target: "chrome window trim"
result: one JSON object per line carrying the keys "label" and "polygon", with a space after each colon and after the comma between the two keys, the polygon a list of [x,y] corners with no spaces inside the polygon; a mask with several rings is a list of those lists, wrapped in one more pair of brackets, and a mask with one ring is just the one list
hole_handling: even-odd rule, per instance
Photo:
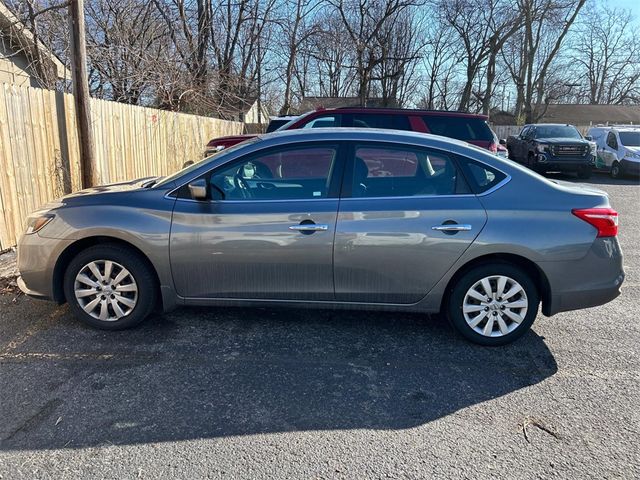
{"label": "chrome window trim", "polygon": [[[472,196],[479,197],[487,196],[501,188],[511,180],[512,176],[498,167],[488,164],[484,161],[477,159],[455,151],[447,151],[440,147],[428,146],[417,143],[411,143],[407,144],[398,144],[399,147],[410,146],[435,150],[439,150],[448,155],[461,156],[467,158],[472,161],[498,171],[505,175],[505,178],[497,184],[482,193],[435,195],[395,196],[371,197],[344,197],[340,194],[338,197],[326,198],[298,199],[266,200],[249,200],[255,202],[273,202],[296,201],[315,201],[338,200],[343,201],[347,200],[380,199],[384,200],[398,198],[404,199],[421,198],[449,198],[468,197]],[[188,201],[193,202],[202,203],[205,201],[181,198],[172,195],[192,180],[188,180],[166,193],[164,197],[170,199],[177,201]],[[331,139],[333,140],[316,140],[310,141],[310,143],[339,142],[356,142],[361,140],[346,139],[340,140]],[[206,200],[208,202],[245,203],[247,199],[241,200]],[[366,142],[395,143],[391,141],[383,139],[368,139],[362,141]],[[258,153],[262,150],[266,150],[273,147],[278,147],[283,145],[274,145],[248,152],[248,154]],[[303,146],[307,141],[301,141],[286,145],[292,147],[299,143]],[[215,168],[222,167],[227,163],[231,163],[240,157],[236,157]]]}
{"label": "chrome window trim", "polygon": [[248,201],[253,202],[265,203],[299,202],[317,202],[340,201],[340,202],[352,200],[362,201],[363,200],[385,200],[402,199],[406,200],[413,199],[448,198],[482,197],[491,194],[509,182],[512,177],[506,173],[506,177],[503,180],[486,191],[479,194],[465,194],[427,195],[403,196],[369,197],[346,197],[299,199],[284,199],[278,200],[270,199],[264,200],[254,199],[232,200],[196,200],[183,198],[171,197],[177,201],[181,201],[201,203],[211,203],[242,204]]}

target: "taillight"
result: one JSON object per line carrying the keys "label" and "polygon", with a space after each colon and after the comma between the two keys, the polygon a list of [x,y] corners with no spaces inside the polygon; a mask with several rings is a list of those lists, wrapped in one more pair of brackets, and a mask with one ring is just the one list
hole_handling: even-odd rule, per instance
{"label": "taillight", "polygon": [[489,150],[493,153],[497,153],[498,149],[498,147],[496,143],[492,142],[489,146]]}
{"label": "taillight", "polygon": [[618,231],[618,213],[614,210],[610,208],[589,208],[587,209],[573,209],[572,212],[574,215],[590,224],[597,229],[597,237],[612,237],[617,235]]}

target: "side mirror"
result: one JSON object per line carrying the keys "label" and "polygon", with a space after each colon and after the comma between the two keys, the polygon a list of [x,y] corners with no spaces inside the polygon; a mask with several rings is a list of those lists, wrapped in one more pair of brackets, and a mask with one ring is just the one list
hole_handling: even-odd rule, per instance
{"label": "side mirror", "polygon": [[502,138],[504,139],[500,139],[499,142],[500,145],[506,146],[507,142],[506,139]]}
{"label": "side mirror", "polygon": [[588,141],[592,141],[593,139],[593,137],[588,135],[583,137],[585,138],[584,139]]}
{"label": "side mirror", "polygon": [[194,164],[194,161],[190,160],[188,161],[187,161],[183,163],[182,168],[185,168],[189,166]]}
{"label": "side mirror", "polygon": [[207,200],[207,184],[206,180],[201,178],[193,181],[188,184],[188,186],[192,199],[197,200]]}

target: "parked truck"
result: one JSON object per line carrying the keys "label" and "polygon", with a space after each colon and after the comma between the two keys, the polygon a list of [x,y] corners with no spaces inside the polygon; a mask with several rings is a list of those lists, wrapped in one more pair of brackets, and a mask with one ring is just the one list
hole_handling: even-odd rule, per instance
{"label": "parked truck", "polygon": [[595,145],[589,137],[583,137],[575,126],[564,124],[530,124],[524,126],[518,136],[511,136],[505,141],[509,158],[528,167],[535,171],[542,173],[549,171],[574,172],[581,178],[585,179],[591,176],[596,156]]}

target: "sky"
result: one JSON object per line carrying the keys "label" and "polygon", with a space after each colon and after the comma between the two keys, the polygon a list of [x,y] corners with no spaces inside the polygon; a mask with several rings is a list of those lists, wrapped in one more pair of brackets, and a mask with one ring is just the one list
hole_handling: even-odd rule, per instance
{"label": "sky", "polygon": [[632,10],[635,16],[640,17],[640,0],[609,0],[609,5],[619,7]]}

